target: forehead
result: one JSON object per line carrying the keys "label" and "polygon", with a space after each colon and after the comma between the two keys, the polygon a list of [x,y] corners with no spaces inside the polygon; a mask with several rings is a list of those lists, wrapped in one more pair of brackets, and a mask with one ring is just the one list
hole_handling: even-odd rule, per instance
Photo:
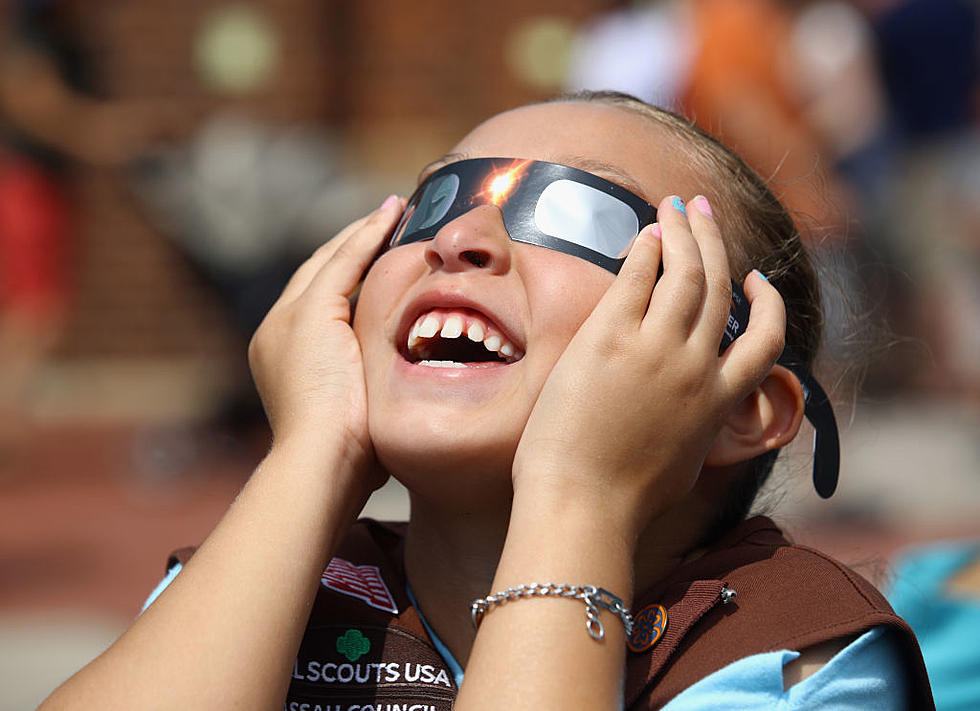
{"label": "forehead", "polygon": [[646,117],[618,107],[596,103],[566,102],[527,106],[500,114],[479,125],[458,143],[452,151],[466,157],[520,157],[571,165],[604,177],[629,189],[655,204],[666,195],[677,194],[689,196],[705,189],[696,183],[686,153],[681,150],[677,139]]}

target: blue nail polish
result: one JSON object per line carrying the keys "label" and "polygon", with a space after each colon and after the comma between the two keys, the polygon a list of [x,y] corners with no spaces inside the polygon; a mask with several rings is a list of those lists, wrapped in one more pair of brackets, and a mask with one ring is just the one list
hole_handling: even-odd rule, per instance
{"label": "blue nail polish", "polygon": [[683,201],[679,196],[674,196],[671,203],[674,208],[679,211],[686,215],[686,209]]}
{"label": "blue nail polish", "polygon": [[761,278],[768,283],[769,283],[769,281],[767,277],[760,271],[757,269],[752,270]]}

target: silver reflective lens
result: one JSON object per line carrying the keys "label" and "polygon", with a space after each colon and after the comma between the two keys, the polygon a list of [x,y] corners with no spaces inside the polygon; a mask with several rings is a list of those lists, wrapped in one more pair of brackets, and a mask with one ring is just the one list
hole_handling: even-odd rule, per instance
{"label": "silver reflective lens", "polygon": [[590,186],[562,178],[548,185],[538,199],[535,211],[535,224],[538,230],[550,236],[578,244],[611,258],[621,258],[639,229],[637,216],[630,207],[616,198]]}

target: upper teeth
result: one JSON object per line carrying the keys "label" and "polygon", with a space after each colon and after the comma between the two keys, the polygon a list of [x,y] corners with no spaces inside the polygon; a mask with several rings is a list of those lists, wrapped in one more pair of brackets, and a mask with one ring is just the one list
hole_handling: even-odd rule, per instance
{"label": "upper teeth", "polygon": [[[410,354],[418,357],[423,341],[438,336],[445,339],[457,339],[465,333],[468,339],[476,343],[482,343],[487,350],[498,354],[508,362],[513,362],[520,359],[521,355],[515,345],[508,340],[477,316],[467,313],[432,311],[419,317],[409,332],[407,346]],[[421,361],[430,365],[431,361]]]}

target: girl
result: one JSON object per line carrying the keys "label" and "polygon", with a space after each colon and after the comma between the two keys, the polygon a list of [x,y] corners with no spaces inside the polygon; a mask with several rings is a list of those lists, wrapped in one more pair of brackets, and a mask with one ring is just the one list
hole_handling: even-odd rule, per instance
{"label": "girl", "polygon": [[[295,275],[251,342],[250,363],[274,433],[274,446],[217,527],[192,557],[176,555],[173,582],[114,645],[50,697],[46,708],[280,708],[301,711],[508,708],[768,708],[782,699],[791,707],[927,707],[931,702],[914,637],[871,586],[832,560],[788,544],[768,519],[742,520],[777,451],[797,434],[807,399],[797,375],[776,362],[786,342],[809,364],[820,337],[815,278],[789,218],[759,179],[729,152],[685,121],[621,94],[588,94],[509,111],[484,122],[423,173],[424,189],[409,204],[395,196],[322,247]],[[391,474],[411,491],[411,520],[404,528],[354,520],[367,498]],[[719,355],[734,298],[729,275],[739,275],[752,311],[746,331]],[[367,270],[352,324],[349,298]]]}

